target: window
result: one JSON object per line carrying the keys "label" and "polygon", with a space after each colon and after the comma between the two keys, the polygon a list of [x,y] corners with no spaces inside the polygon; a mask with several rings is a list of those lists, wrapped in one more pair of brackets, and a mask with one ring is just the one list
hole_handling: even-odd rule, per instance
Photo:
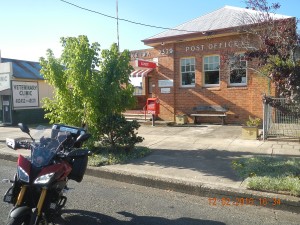
{"label": "window", "polygon": [[135,86],[134,89],[133,95],[136,96],[144,95],[142,93],[143,90],[141,86]]}
{"label": "window", "polygon": [[184,86],[190,87],[194,87],[195,85],[195,58],[184,58],[182,59],[181,60],[181,86],[186,87]]}
{"label": "window", "polygon": [[230,63],[230,85],[235,86],[242,86],[247,84],[247,62],[245,59],[244,54],[236,54],[233,58]]}
{"label": "window", "polygon": [[205,86],[218,86],[220,81],[220,57],[218,56],[208,56],[204,57],[204,82]]}
{"label": "window", "polygon": [[141,77],[130,77],[130,82],[134,87],[134,91],[133,95],[137,96],[138,95],[143,95],[143,78]]}

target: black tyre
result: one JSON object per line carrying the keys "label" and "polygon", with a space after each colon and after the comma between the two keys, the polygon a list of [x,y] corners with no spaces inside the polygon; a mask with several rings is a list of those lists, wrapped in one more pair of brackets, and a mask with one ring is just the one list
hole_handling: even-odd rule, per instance
{"label": "black tyre", "polygon": [[[10,217],[7,222],[6,225],[29,225],[30,223],[30,215],[26,215],[24,216],[23,216],[15,218]],[[39,225],[46,225],[49,223],[45,222],[47,221],[43,219],[39,221]]]}
{"label": "black tyre", "polygon": [[6,225],[28,225],[30,221],[30,215],[23,215],[25,216],[18,217],[16,218],[10,217],[7,222]]}

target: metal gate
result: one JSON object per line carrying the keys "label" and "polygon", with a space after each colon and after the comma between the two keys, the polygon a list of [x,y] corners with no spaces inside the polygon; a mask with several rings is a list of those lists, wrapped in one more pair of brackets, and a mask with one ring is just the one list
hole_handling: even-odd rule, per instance
{"label": "metal gate", "polygon": [[[267,104],[264,104],[264,108],[263,129],[263,139],[267,139],[269,137],[281,137],[300,138],[300,118],[298,118],[292,115],[285,114],[279,110]],[[282,98],[273,98],[273,100],[274,100],[282,105],[284,105],[290,109],[293,110],[294,106],[287,106],[286,101],[286,99]]]}

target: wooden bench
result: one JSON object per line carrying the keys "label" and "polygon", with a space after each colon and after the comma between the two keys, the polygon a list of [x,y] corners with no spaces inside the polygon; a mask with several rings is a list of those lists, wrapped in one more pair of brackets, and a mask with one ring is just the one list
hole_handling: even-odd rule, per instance
{"label": "wooden bench", "polygon": [[229,110],[225,107],[224,107],[216,105],[211,105],[213,106],[201,106],[193,107],[193,111],[197,112],[198,113],[193,113],[189,115],[193,117],[194,117],[194,122],[196,125],[197,121],[197,117],[218,117],[222,119],[222,125],[226,124],[225,123],[225,117],[227,116],[226,113]]}

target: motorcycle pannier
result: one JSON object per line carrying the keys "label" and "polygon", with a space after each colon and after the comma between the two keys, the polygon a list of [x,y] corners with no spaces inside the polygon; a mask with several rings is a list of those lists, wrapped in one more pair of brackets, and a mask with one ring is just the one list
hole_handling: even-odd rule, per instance
{"label": "motorcycle pannier", "polygon": [[84,156],[74,158],[72,164],[72,170],[68,177],[70,179],[74,180],[78,182],[81,182],[85,173],[87,167],[88,159],[88,155],[84,155]]}

